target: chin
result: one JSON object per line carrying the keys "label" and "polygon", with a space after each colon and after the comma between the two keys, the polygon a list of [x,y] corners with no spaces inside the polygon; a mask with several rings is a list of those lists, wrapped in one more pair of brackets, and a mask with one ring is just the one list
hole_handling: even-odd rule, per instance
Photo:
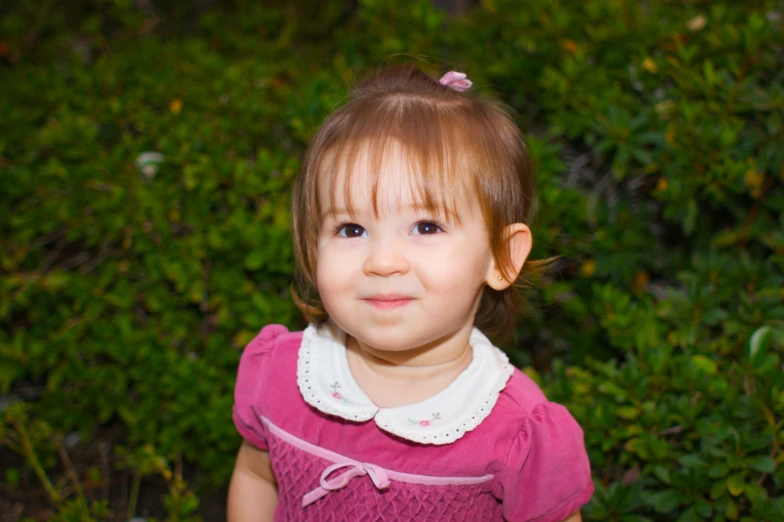
{"label": "chin", "polygon": [[428,338],[416,337],[409,335],[395,335],[391,333],[387,335],[378,335],[364,336],[360,334],[353,337],[364,344],[371,347],[376,350],[388,352],[401,352],[414,349],[424,345],[433,340]]}

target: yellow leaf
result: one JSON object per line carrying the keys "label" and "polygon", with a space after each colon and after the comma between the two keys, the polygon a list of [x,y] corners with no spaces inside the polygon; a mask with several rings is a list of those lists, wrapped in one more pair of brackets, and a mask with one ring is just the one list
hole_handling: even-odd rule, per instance
{"label": "yellow leaf", "polygon": [[757,200],[762,195],[762,187],[764,183],[765,177],[764,173],[760,172],[753,168],[751,168],[745,173],[744,180],[746,188],[750,191],[751,195]]}
{"label": "yellow leaf", "polygon": [[589,259],[582,263],[581,268],[581,272],[583,276],[590,277],[595,273],[596,269],[596,263],[594,259]]}
{"label": "yellow leaf", "polygon": [[632,424],[626,428],[626,434],[631,436],[640,435],[644,433],[646,431],[638,424]]}
{"label": "yellow leaf", "polygon": [[656,73],[658,70],[658,68],[655,62],[650,58],[645,58],[645,59],[642,64],[642,68],[647,71],[652,73]]}
{"label": "yellow leaf", "polygon": [[675,139],[675,130],[671,125],[666,132],[665,137],[665,141],[669,144],[670,144],[674,143]]}
{"label": "yellow leaf", "polygon": [[639,294],[645,290],[649,281],[650,277],[648,273],[644,270],[640,270],[642,271],[637,272],[632,283],[632,289],[635,294]]}
{"label": "yellow leaf", "polygon": [[235,336],[232,341],[235,347],[244,347],[255,337],[256,333],[255,331],[247,330],[240,330]]}
{"label": "yellow leaf", "polygon": [[663,191],[667,189],[668,185],[667,180],[664,176],[660,177],[657,183],[656,188],[657,191]]}
{"label": "yellow leaf", "polygon": [[726,482],[727,487],[730,493],[734,496],[739,496],[743,492],[744,488],[743,478],[741,474],[736,474],[729,477]]}
{"label": "yellow leaf", "polygon": [[175,115],[179,114],[182,108],[183,102],[179,99],[175,99],[170,102],[169,108],[171,112]]}

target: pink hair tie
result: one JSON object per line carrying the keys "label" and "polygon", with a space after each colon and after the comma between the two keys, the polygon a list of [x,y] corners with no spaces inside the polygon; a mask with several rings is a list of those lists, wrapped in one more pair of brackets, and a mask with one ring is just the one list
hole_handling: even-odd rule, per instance
{"label": "pink hair tie", "polygon": [[467,79],[467,74],[455,71],[449,71],[440,78],[439,83],[450,88],[451,89],[458,92],[464,92],[471,88],[472,82]]}

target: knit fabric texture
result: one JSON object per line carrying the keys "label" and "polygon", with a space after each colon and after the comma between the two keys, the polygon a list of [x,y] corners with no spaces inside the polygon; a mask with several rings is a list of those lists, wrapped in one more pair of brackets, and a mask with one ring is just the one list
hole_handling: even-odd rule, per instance
{"label": "knit fabric texture", "polygon": [[392,480],[386,488],[379,491],[367,475],[354,477],[342,488],[331,491],[303,509],[303,497],[311,491],[319,487],[319,476],[332,462],[309,454],[272,435],[268,435],[267,441],[274,472],[278,481],[279,498],[275,516],[276,522],[299,522],[309,520],[328,522],[349,521],[361,522],[380,521],[402,521],[441,522],[448,520],[457,522],[502,521],[500,503],[492,496],[489,482],[470,485],[431,485],[409,484]]}

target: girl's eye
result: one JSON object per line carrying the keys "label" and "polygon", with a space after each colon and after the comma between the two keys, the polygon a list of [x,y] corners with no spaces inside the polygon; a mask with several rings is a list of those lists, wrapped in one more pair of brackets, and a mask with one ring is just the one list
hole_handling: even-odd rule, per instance
{"label": "girl's eye", "polygon": [[339,225],[336,229],[336,234],[341,237],[352,238],[357,237],[361,237],[364,232],[364,228],[356,224],[352,223],[344,223]]}
{"label": "girl's eye", "polygon": [[439,231],[443,231],[441,226],[434,222],[428,221],[421,221],[415,225],[414,229],[418,235],[430,235],[438,233]]}
{"label": "girl's eye", "polygon": [[[363,227],[354,223],[342,223],[336,227],[335,234],[340,237],[351,238],[364,237],[367,233]],[[421,221],[414,226],[413,233],[416,235],[433,235],[443,231],[443,228],[437,223],[430,221]]]}

